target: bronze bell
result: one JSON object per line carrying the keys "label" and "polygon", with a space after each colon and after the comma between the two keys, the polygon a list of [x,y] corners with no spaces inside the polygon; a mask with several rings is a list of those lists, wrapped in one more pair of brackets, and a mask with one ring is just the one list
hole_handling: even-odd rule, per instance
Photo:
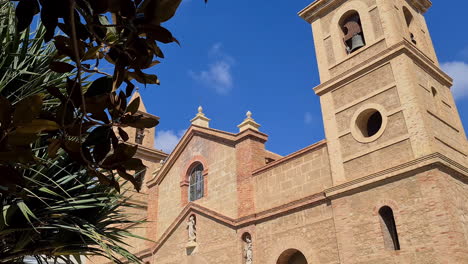
{"label": "bronze bell", "polygon": [[351,53],[356,50],[366,45],[365,44],[362,34],[356,34],[347,42],[348,46],[348,52]]}

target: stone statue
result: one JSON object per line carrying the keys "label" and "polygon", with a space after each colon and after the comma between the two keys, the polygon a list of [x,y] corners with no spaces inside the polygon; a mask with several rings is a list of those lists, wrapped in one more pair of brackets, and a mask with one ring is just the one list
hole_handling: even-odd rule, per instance
{"label": "stone statue", "polygon": [[192,215],[191,214],[187,223],[188,235],[188,241],[191,242],[195,242],[196,240],[196,226],[195,217]]}
{"label": "stone statue", "polygon": [[245,240],[244,257],[246,259],[245,264],[252,264],[253,262],[253,254],[252,241],[250,237],[251,236],[246,236]]}

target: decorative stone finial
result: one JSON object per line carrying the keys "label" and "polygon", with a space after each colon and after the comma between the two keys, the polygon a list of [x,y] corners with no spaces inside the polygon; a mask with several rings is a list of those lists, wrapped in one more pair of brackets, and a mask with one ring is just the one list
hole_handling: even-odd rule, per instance
{"label": "decorative stone finial", "polygon": [[259,131],[259,129],[257,129],[261,126],[257,123],[255,121],[252,117],[252,113],[251,111],[247,111],[246,115],[246,119],[239,125],[238,124],[239,132],[242,132],[248,129],[253,129],[251,130]]}
{"label": "decorative stone finial", "polygon": [[203,107],[201,106],[198,107],[198,112],[197,114],[191,121],[192,124],[195,125],[203,127],[209,127],[209,123],[210,119],[205,116],[203,112]]}

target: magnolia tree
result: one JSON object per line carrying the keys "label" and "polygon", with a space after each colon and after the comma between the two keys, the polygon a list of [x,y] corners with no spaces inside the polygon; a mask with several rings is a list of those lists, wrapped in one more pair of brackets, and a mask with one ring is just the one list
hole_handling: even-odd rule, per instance
{"label": "magnolia tree", "polygon": [[[52,257],[70,261],[70,256],[98,254],[120,263],[121,256],[132,262],[140,261],[121,246],[129,235],[122,226],[130,223],[120,208],[127,206],[124,194],[119,194],[119,177],[129,181],[139,190],[141,183],[135,173],[146,169],[141,160],[134,157],[138,146],[124,143],[129,139],[123,127],[150,128],[157,125],[159,121],[138,114],[139,98],[127,104],[136,84],[159,84],[158,76],[144,72],[161,62],[157,60],[165,57],[158,45],[177,42],[169,30],[160,25],[175,15],[181,0],[24,0],[14,1],[0,0],[0,28],[0,212],[0,263],[21,262],[25,256],[34,256],[40,261]],[[114,66],[112,75],[99,70],[104,59]],[[28,33],[36,16],[42,26],[34,26],[35,36]],[[13,8],[17,20],[6,18]]]}
{"label": "magnolia tree", "polygon": [[[42,106],[44,94],[38,94],[28,97],[13,106],[6,98],[1,98],[0,110],[1,134],[0,151],[1,175],[8,169],[12,184],[19,183],[21,176],[11,171],[10,163],[20,163],[25,164],[37,162],[31,150],[30,144],[40,135],[49,140],[48,153],[50,157],[54,157],[59,149],[63,149],[73,160],[86,168],[88,172],[98,178],[101,184],[119,187],[114,174],[132,182],[137,190],[140,184],[128,171],[141,171],[145,167],[140,160],[133,157],[138,147],[124,143],[130,138],[122,127],[151,128],[158,124],[158,120],[136,113],[140,103],[139,98],[127,104],[127,100],[131,95],[135,87],[134,81],[143,84],[160,84],[157,75],[145,73],[144,70],[161,63],[157,58],[165,58],[158,44],[178,42],[170,32],[160,24],[173,17],[182,0],[19,0],[16,7],[17,29],[20,32],[28,28],[36,15],[40,13],[40,19],[46,30],[44,38],[46,42],[53,41],[58,53],[49,65],[50,69],[59,73],[73,73],[65,82],[65,90],[55,86],[47,87],[47,94],[54,97],[61,102],[52,109],[44,110]],[[99,71],[99,65],[103,58],[115,67],[112,75]],[[103,75],[87,86],[82,83],[87,74]],[[21,137],[21,143],[10,141]]]}

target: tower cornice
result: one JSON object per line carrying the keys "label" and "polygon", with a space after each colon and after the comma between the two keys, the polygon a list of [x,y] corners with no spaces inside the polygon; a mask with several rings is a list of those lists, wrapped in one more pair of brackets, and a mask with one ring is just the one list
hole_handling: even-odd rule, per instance
{"label": "tower cornice", "polygon": [[[332,8],[339,4],[346,2],[345,0],[316,0],[308,6],[299,12],[298,11],[298,15],[305,20],[310,23],[319,17],[325,12],[328,12]],[[432,2],[429,0],[408,0],[410,4],[417,8],[423,14],[432,6]]]}
{"label": "tower cornice", "polygon": [[354,68],[347,71],[315,87],[314,90],[317,95],[321,95],[334,89],[367,72],[388,62],[393,58],[404,53],[416,61],[415,62],[421,65],[437,79],[443,84],[451,88],[453,82],[452,78],[445,73],[416,48],[405,40],[396,44],[382,52],[361,63]]}

